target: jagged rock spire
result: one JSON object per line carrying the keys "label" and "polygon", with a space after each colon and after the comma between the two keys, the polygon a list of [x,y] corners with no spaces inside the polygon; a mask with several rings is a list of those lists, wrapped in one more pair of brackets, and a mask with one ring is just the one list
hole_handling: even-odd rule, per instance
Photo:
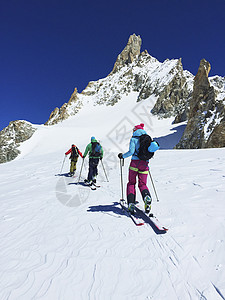
{"label": "jagged rock spire", "polygon": [[190,117],[192,117],[197,111],[201,110],[202,103],[206,103],[209,97],[208,96],[210,88],[210,85],[208,77],[211,67],[210,63],[204,59],[203,58],[200,62],[199,68],[197,73],[194,79],[194,83],[193,92],[192,98],[190,102]]}
{"label": "jagged rock spire", "polygon": [[[214,145],[210,144],[208,140],[208,136],[212,133],[216,125],[217,121],[215,117],[220,115],[222,120],[224,116],[223,106],[216,104],[216,96],[215,91],[213,86],[210,86],[210,83],[208,77],[211,68],[210,63],[203,59],[202,59],[197,73],[194,79],[194,84],[192,97],[190,101],[190,106],[189,119],[183,135],[176,148],[186,148],[190,149],[201,148],[214,147]],[[224,146],[224,133],[221,140],[216,145],[220,144]],[[222,131],[223,127],[220,127],[218,133]],[[216,135],[216,136],[219,141],[218,134]]]}
{"label": "jagged rock spire", "polygon": [[126,65],[133,62],[136,57],[140,54],[140,52],[142,41],[140,35],[136,36],[136,34],[134,34],[130,36],[127,44],[123,51],[119,54],[116,61],[114,65],[114,67],[111,73],[112,74],[116,72],[121,68]]}

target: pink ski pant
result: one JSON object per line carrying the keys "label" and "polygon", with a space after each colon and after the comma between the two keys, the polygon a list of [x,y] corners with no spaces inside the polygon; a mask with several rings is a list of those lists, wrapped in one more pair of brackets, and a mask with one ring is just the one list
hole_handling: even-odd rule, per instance
{"label": "pink ski pant", "polygon": [[136,178],[138,175],[138,186],[141,193],[144,190],[148,190],[146,183],[147,183],[148,170],[149,170],[148,166],[148,162],[139,160],[131,160],[130,166],[129,169],[129,180],[127,186],[127,197],[129,194],[133,194],[136,195],[136,187],[135,189],[136,182]]}

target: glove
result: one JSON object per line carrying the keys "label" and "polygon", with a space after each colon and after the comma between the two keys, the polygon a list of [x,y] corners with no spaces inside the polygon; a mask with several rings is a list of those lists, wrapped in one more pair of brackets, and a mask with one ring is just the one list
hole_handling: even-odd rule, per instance
{"label": "glove", "polygon": [[118,154],[119,159],[123,159],[123,154],[121,153]]}
{"label": "glove", "polygon": [[100,160],[104,159],[102,158],[104,157],[100,157]]}

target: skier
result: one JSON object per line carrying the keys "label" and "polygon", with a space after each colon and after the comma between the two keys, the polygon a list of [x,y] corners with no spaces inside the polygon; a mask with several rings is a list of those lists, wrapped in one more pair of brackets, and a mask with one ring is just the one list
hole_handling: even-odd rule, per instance
{"label": "skier", "polygon": [[71,148],[65,153],[66,157],[68,154],[71,154],[70,157],[71,162],[70,167],[70,172],[68,174],[69,176],[73,176],[74,175],[76,170],[76,165],[78,160],[79,154],[83,159],[83,156],[79,149],[78,148],[78,147],[73,144],[72,144]]}
{"label": "skier", "polygon": [[91,137],[91,143],[88,144],[85,150],[83,157],[83,160],[89,153],[89,167],[88,178],[84,180],[85,182],[86,183],[90,185],[96,183],[96,178],[98,174],[98,170],[97,167],[99,162],[99,158],[101,161],[103,157],[103,151],[102,147],[99,142],[94,138],[96,137]]}
{"label": "skier", "polygon": [[[136,125],[133,129],[133,135],[130,141],[129,151],[123,154],[119,152],[118,157],[121,159],[128,158],[126,157],[132,156],[131,161],[129,168],[129,180],[127,186],[127,198],[128,208],[131,213],[134,213],[136,196],[136,178],[138,175],[138,186],[142,196],[145,206],[145,211],[149,214],[151,207],[151,203],[152,199],[148,187],[146,186],[149,169],[148,165],[149,161],[148,159],[142,160],[138,157],[140,151],[143,146],[143,142],[140,148],[140,137],[147,134],[144,129],[144,125],[142,122],[140,125]],[[150,137],[148,136],[146,137],[149,138],[149,143],[146,150],[148,156],[152,156],[155,151],[159,149],[159,145],[156,141],[152,141]]]}

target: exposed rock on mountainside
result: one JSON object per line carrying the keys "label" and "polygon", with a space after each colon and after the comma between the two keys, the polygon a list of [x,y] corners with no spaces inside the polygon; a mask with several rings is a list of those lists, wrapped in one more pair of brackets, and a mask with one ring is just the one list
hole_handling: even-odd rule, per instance
{"label": "exposed rock on mountainside", "polygon": [[[209,137],[209,139],[207,141],[207,147],[212,148],[218,148],[225,147],[225,119],[223,116],[223,119],[220,124],[216,125],[214,129]],[[223,115],[224,117],[225,113],[223,110]]]}
{"label": "exposed rock on mountainside", "polygon": [[127,44],[123,51],[119,54],[116,61],[113,69],[111,73],[112,74],[116,72],[122,68],[122,67],[127,65],[131,63],[139,56],[142,42],[140,36],[137,36],[134,34],[130,36]]}
{"label": "exposed rock on mountainside", "polygon": [[192,94],[192,87],[193,75],[188,72],[183,70],[181,59],[177,62],[176,69],[177,70],[173,70],[175,75],[169,83],[164,87],[162,91],[159,95],[155,105],[153,109],[152,108],[152,113],[157,115],[161,117],[169,117],[173,116],[176,117],[175,123],[178,123],[187,120],[187,118],[189,107],[189,101]]}
{"label": "exposed rock on mountainside", "polygon": [[[225,111],[224,106],[225,98],[225,93],[217,91],[216,87],[211,85],[208,77],[211,67],[209,63],[204,59],[202,59],[196,76],[195,75],[194,82],[193,93],[190,102],[190,109],[188,122],[183,135],[176,148],[191,148],[193,149],[197,148],[220,147],[225,147]],[[215,78],[211,81],[215,83]],[[225,80],[223,84],[224,87]]]}
{"label": "exposed rock on mountainside", "polygon": [[18,121],[13,121],[9,123],[9,125],[0,132],[0,163],[2,163],[10,161],[16,158],[20,152],[18,148],[22,142],[26,141],[27,140],[32,136],[35,131],[35,129],[32,125],[31,123],[25,121],[17,120]]}
{"label": "exposed rock on mountainside", "polygon": [[[68,118],[71,115],[73,115],[77,113],[82,106],[82,101],[79,99],[77,89],[76,87],[68,103],[64,103],[61,108],[56,107],[52,113],[51,113],[49,118],[45,125],[53,125]],[[68,108],[68,107],[71,107],[70,114]]]}

